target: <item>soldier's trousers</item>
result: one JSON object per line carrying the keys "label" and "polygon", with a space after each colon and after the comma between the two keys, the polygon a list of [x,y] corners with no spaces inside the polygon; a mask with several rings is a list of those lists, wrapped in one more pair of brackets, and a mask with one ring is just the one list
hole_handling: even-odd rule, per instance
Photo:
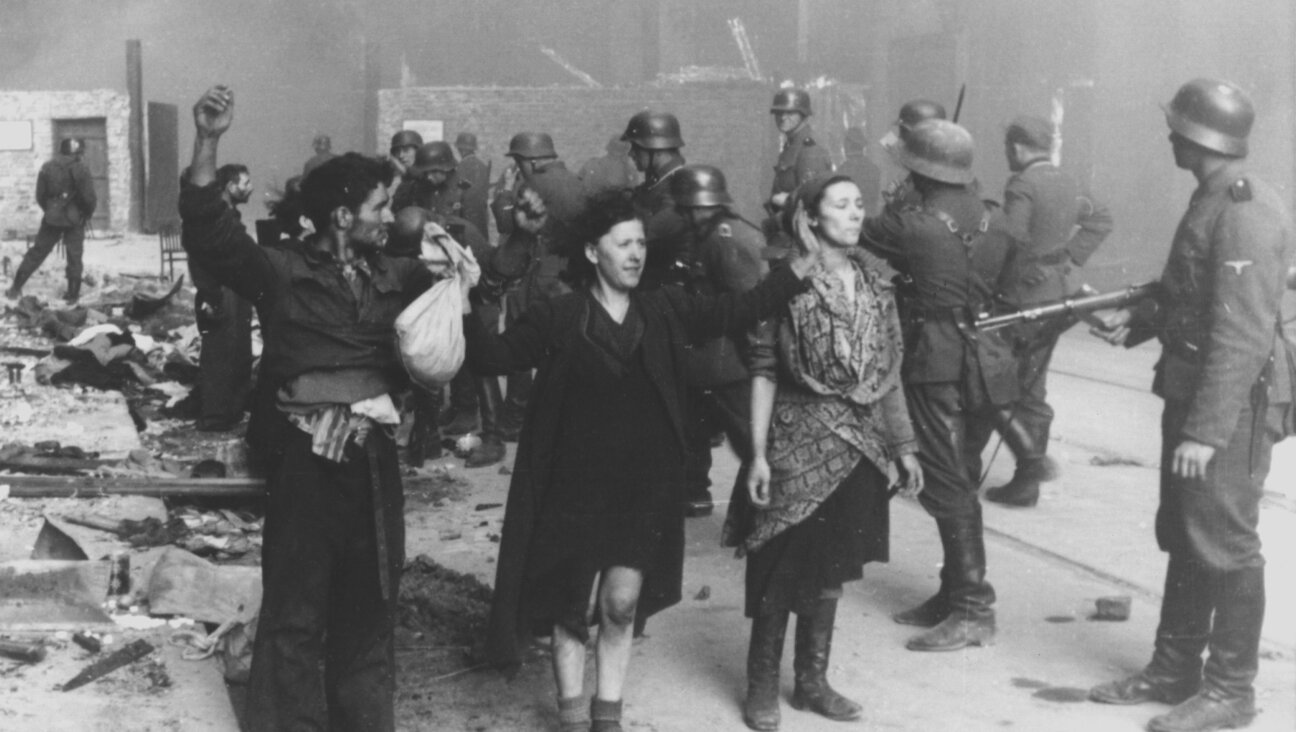
{"label": "soldier's trousers", "polygon": [[215,299],[218,307],[216,317],[201,318],[202,344],[199,360],[199,391],[201,398],[201,410],[199,428],[216,428],[241,420],[251,386],[252,372],[251,328],[251,304],[228,288],[222,287],[214,292],[202,292],[199,297]]}
{"label": "soldier's trousers", "polygon": [[[710,485],[709,474],[712,463],[711,436],[722,430],[744,466],[750,463],[751,456],[750,403],[750,380],[743,380],[707,389],[688,388],[689,411],[685,428],[688,443],[686,447],[685,460],[686,499],[705,494]],[[733,491],[745,491],[745,473],[740,470],[739,483],[734,486]]]}
{"label": "soldier's trousers", "polygon": [[[1057,337],[1032,345],[1034,346],[1020,354],[1019,365],[1020,397],[1013,410],[1013,414],[1027,428],[1040,456],[1046,452],[1054,411],[1047,401],[1047,373],[1057,341]],[[1015,456],[1019,458],[1030,456]]]}
{"label": "soldier's trousers", "polygon": [[64,244],[66,256],[66,276],[70,289],[73,283],[79,283],[83,272],[83,256],[85,231],[83,226],[59,227],[42,222],[31,248],[26,251],[15,274],[12,284],[13,288],[20,289],[41,265],[61,239]]}
{"label": "soldier's trousers", "polygon": [[1162,551],[1185,554],[1215,571],[1230,571],[1265,565],[1257,529],[1263,485],[1269,471],[1274,436],[1272,428],[1280,417],[1275,409],[1265,409],[1258,414],[1249,404],[1242,409],[1229,444],[1215,452],[1204,479],[1189,479],[1176,476],[1171,472],[1174,450],[1182,440],[1182,429],[1188,417],[1190,405],[1187,401],[1166,401],[1162,417],[1162,444],[1160,478],[1160,503],[1156,519],[1156,536]]}
{"label": "soldier's trousers", "polygon": [[[394,731],[394,617],[404,545],[403,500],[394,442],[380,430],[371,431],[365,448],[347,446],[348,461],[339,464],[312,454],[310,435],[289,426],[285,433],[283,455],[269,481],[262,562],[263,595],[249,683],[247,729],[256,732],[343,730],[386,732]],[[380,572],[386,574],[386,597]]]}
{"label": "soldier's trousers", "polygon": [[904,388],[911,419],[919,446],[918,456],[924,473],[925,486],[918,499],[930,515],[937,519],[955,519],[979,515],[978,485],[973,476],[972,455],[968,443],[969,422],[990,419],[967,408],[961,385],[954,382],[906,384]]}

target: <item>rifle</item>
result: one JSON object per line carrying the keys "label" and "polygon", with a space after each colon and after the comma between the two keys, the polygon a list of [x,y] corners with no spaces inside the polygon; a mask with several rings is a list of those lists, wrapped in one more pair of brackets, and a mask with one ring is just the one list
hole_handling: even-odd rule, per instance
{"label": "rifle", "polygon": [[1077,294],[1062,299],[1043,303],[1014,312],[998,315],[984,314],[977,318],[975,325],[979,332],[988,332],[1023,323],[1053,322],[1057,325],[1065,324],[1064,330],[1094,311],[1124,307],[1154,295],[1158,286],[1158,282],[1145,282],[1128,286],[1120,290],[1104,293],[1097,293],[1085,285]]}
{"label": "rifle", "polygon": [[961,110],[963,106],[966,89],[966,82],[960,86],[960,88],[954,112],[951,121],[957,123],[960,117]]}

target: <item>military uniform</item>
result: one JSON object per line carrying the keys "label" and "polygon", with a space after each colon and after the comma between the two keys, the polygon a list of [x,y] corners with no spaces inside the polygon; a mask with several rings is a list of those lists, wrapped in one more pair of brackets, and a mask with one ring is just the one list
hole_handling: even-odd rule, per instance
{"label": "military uniform", "polygon": [[[970,644],[988,642],[994,631],[994,589],[987,580],[981,509],[974,477],[975,459],[967,448],[969,422],[998,415],[1017,395],[1015,364],[1007,344],[993,335],[978,334],[973,325],[974,317],[991,295],[991,286],[1003,264],[1008,248],[989,226],[994,213],[967,186],[938,189],[923,197],[921,206],[887,206],[881,215],[866,220],[860,244],[883,258],[909,280],[899,307],[906,346],[902,375],[909,412],[917,436],[925,486],[918,499],[936,522],[945,554],[939,593],[913,613],[918,621],[899,621],[938,627],[908,642],[913,650],[950,650]],[[962,633],[963,637],[934,635],[951,623]]]}
{"label": "military uniform", "polygon": [[782,149],[774,167],[775,173],[771,195],[789,194],[802,183],[819,176],[832,173],[834,168],[828,151],[815,140],[812,128],[808,122],[804,122],[785,137]]}
{"label": "military uniform", "polygon": [[[1045,157],[1032,162],[1011,177],[1006,185],[1003,220],[1005,231],[1012,241],[1010,261],[998,281],[999,299],[1019,308],[1067,297],[1067,275],[1073,266],[1082,266],[1113,229],[1112,218],[1108,210],[1083,191],[1074,177],[1058,168]],[[1032,498],[1038,498],[1038,482],[1029,478],[1033,471],[1030,460],[1044,460],[1054,411],[1046,401],[1046,375],[1060,332],[1042,324],[1023,324],[1012,331],[1019,361],[1018,370],[1022,394],[1014,412],[1031,433],[1036,455],[1015,454],[1019,468],[1012,487],[992,490],[990,500],[1004,500],[996,492],[1004,489],[1007,498],[1024,488]],[[989,436],[988,431],[975,446],[983,446]]]}
{"label": "military uniform", "polygon": [[[710,481],[712,435],[723,431],[744,466],[751,461],[750,401],[751,393],[750,377],[741,356],[741,347],[734,337],[726,336],[690,343],[686,351],[689,409],[686,431],[685,479],[687,496],[706,496]],[[769,270],[760,256],[766,243],[758,228],[726,210],[693,234],[694,244],[682,259],[684,286],[692,292],[711,295],[752,290]],[[746,494],[746,472],[741,470],[732,488],[732,500],[742,502]]]}
{"label": "military uniform", "polygon": [[403,180],[392,197],[392,210],[398,211],[409,206],[418,206],[443,217],[458,217],[470,220],[466,215],[464,202],[466,193],[473,185],[454,172],[442,186],[434,187],[423,176]]}
{"label": "military uniform", "polygon": [[38,268],[61,238],[65,246],[68,299],[74,302],[79,295],[85,226],[95,211],[97,200],[90,171],[77,155],[60,154],[42,166],[38,174],[36,189],[36,200],[43,212],[41,224],[32,247],[25,253],[12,281],[10,293],[19,293],[23,285]]}
{"label": "military uniform", "polygon": [[1136,334],[1155,334],[1164,346],[1152,390],[1166,401],[1162,425],[1163,453],[1170,456],[1181,441],[1190,440],[1217,448],[1206,480],[1191,480],[1170,474],[1170,461],[1162,457],[1162,500],[1157,519],[1158,543],[1167,553],[1186,553],[1215,570],[1226,571],[1263,565],[1256,525],[1263,483],[1268,470],[1272,436],[1265,428],[1267,406],[1292,401],[1289,390],[1269,394],[1258,382],[1277,346],[1277,327],[1285,274],[1294,254],[1292,225],[1277,191],[1246,172],[1244,161],[1234,161],[1203,182],[1195,192],[1176,232],[1162,277],[1155,309],[1142,309],[1131,324]]}
{"label": "military uniform", "polygon": [[456,174],[464,181],[470,184],[461,196],[462,208],[461,216],[469,221],[484,235],[489,235],[488,222],[489,218],[488,197],[490,183],[491,163],[481,160],[473,151],[463,155],[456,168]]}
{"label": "military uniform", "polygon": [[682,158],[678,165],[667,170],[651,181],[646,180],[634,190],[634,203],[644,222],[647,256],[641,284],[642,289],[653,289],[667,283],[682,284],[684,277],[681,260],[689,250],[691,237],[690,226],[676,210],[670,191],[672,177],[685,166]]}

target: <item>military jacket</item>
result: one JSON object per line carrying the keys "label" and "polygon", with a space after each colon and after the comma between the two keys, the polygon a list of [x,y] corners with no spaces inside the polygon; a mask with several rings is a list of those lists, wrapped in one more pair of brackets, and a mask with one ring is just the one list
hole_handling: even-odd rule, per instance
{"label": "military jacket", "polygon": [[1043,158],[1011,176],[1005,187],[1003,224],[1014,243],[1009,264],[1000,280],[1001,294],[1005,300],[1020,306],[1058,299],[1067,296],[1066,275],[1072,266],[1082,266],[1113,229],[1113,222],[1109,211],[1083,191],[1076,179]]}
{"label": "military jacket", "polygon": [[392,211],[399,211],[409,206],[419,206],[443,217],[450,216],[467,218],[464,214],[464,196],[466,191],[471,188],[471,183],[462,179],[456,174],[452,174],[442,186],[435,188],[422,178],[404,180],[397,188],[392,200]]}
{"label": "military jacket", "polygon": [[38,173],[36,189],[36,199],[43,212],[43,221],[51,226],[62,227],[80,226],[92,216],[97,204],[91,173],[85,164],[74,156],[60,154],[43,165]]}
{"label": "military jacket", "polygon": [[[562,161],[555,160],[538,167],[525,182],[536,191],[545,203],[549,216],[546,233],[555,239],[561,238],[563,231],[567,229],[583,211],[586,199],[584,185],[566,166]],[[509,191],[500,191],[491,206],[501,238],[505,238],[514,230],[513,211],[516,200],[516,189]],[[517,187],[524,183],[519,179]]]}
{"label": "military jacket", "polygon": [[806,121],[787,135],[783,148],[775,165],[775,173],[771,196],[791,192],[802,183],[813,178],[832,173],[834,169],[829,152],[815,141],[811,126]]}
{"label": "military jacket", "polygon": [[906,383],[960,382],[995,404],[1004,404],[1017,397],[1016,364],[1006,343],[996,336],[977,333],[973,327],[975,317],[989,302],[992,292],[989,284],[997,279],[1007,255],[1007,245],[994,223],[996,213],[966,187],[942,189],[922,198],[921,205],[889,205],[880,215],[866,219],[860,244],[884,259],[906,279],[897,293],[905,339],[905,357],[902,374]]}
{"label": "military jacket", "polygon": [[[765,245],[765,239],[758,228],[735,215],[724,213],[694,234],[695,242],[685,256],[688,289],[699,294],[714,295],[745,292],[753,289],[769,271],[761,255]],[[745,341],[753,335],[749,332],[746,338],[736,339],[727,335],[690,344],[687,353],[687,367],[690,384],[705,388],[728,384],[748,378],[741,351]]]}
{"label": "military jacket", "polygon": [[471,185],[464,191],[462,197],[462,215],[484,234],[488,232],[489,208],[488,195],[490,184],[491,165],[477,157],[473,152],[462,157],[455,171],[459,177]]}
{"label": "military jacket", "polygon": [[634,194],[634,204],[644,222],[646,243],[648,249],[642,288],[652,289],[666,283],[683,284],[680,262],[691,246],[691,228],[676,210],[670,191],[670,179],[684,164],[677,165],[651,182],[646,181],[636,188]]}
{"label": "military jacket", "polygon": [[[1202,182],[1193,194],[1174,236],[1168,260],[1162,274],[1156,311],[1142,311],[1131,325],[1136,329],[1152,326],[1163,346],[1153,390],[1166,400],[1190,402],[1190,410],[1181,437],[1220,448],[1228,445],[1239,416],[1278,342],[1276,329],[1287,268],[1292,264],[1294,251],[1292,222],[1278,191],[1246,172],[1244,160],[1234,160]],[[1272,401],[1291,401],[1289,393],[1272,395]]]}

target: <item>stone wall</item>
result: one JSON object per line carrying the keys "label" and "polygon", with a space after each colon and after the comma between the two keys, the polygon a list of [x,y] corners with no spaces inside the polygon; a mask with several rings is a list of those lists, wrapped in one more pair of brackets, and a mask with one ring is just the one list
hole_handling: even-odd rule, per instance
{"label": "stone wall", "polygon": [[120,232],[127,228],[130,206],[131,161],[128,148],[129,96],[119,92],[101,89],[85,91],[0,91],[0,121],[30,121],[32,125],[32,148],[20,151],[0,150],[0,236],[14,231],[20,236],[34,231],[40,226],[41,212],[35,201],[36,178],[41,167],[55,152],[54,119],[105,118],[108,151],[109,231]]}
{"label": "stone wall", "polygon": [[646,108],[672,112],[680,119],[684,143],[683,153],[689,162],[716,165],[723,169],[740,211],[751,219],[761,215],[760,203],[768,193],[777,138],[768,110],[772,88],[753,81],[611,88],[559,87],[506,88],[494,87],[426,87],[380,90],[377,150],[385,150],[391,135],[407,121],[442,121],[446,139],[451,142],[459,131],[473,131],[479,136],[479,156],[493,162],[493,176],[498,176],[510,138],[519,131],[543,131],[552,134],[558,154],[575,173],[586,159],[602,155],[610,137],[623,131],[631,115]]}

